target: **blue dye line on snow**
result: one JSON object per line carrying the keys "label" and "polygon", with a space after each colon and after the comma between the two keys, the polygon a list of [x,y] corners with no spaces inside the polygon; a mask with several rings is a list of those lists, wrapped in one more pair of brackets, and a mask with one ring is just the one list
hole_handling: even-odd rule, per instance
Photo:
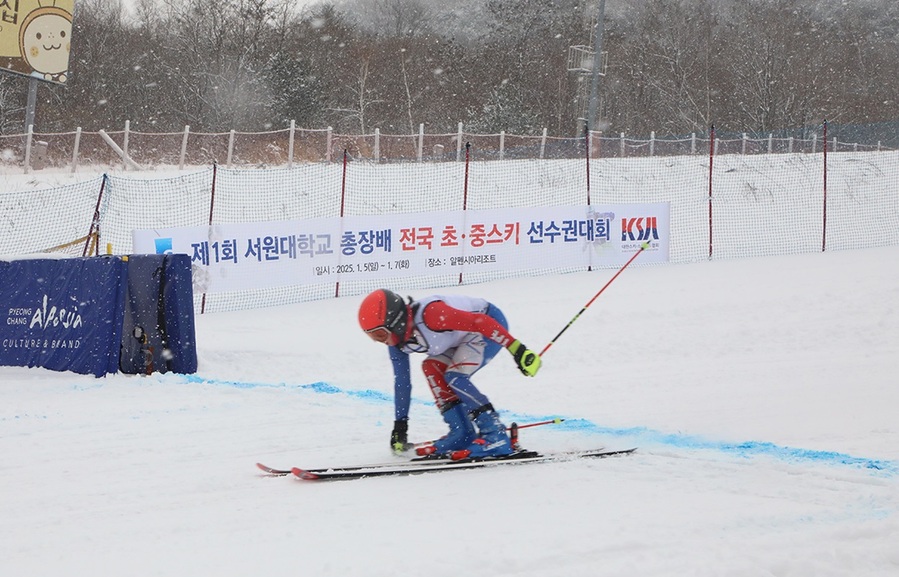
{"label": "blue dye line on snow", "polygon": [[[505,413],[507,420],[523,423],[546,421],[558,418],[563,420],[555,428],[609,437],[627,439],[635,444],[646,445],[660,445],[689,450],[710,450],[741,457],[766,456],[785,461],[801,461],[832,465],[839,465],[871,470],[892,475],[899,473],[899,462],[858,457],[838,452],[814,450],[784,446],[762,441],[749,441],[733,443],[705,439],[697,436],[662,432],[643,427],[619,428],[603,427],[585,419],[569,419],[559,415],[541,416]],[[243,389],[262,388],[282,388],[309,391],[320,394],[334,394],[379,403],[393,403],[393,396],[375,390],[347,390],[325,382],[318,382],[306,384],[268,383],[256,383],[203,378],[196,375],[183,375],[171,375],[171,377],[190,383],[230,386]],[[413,398],[412,403],[420,405],[432,405],[432,402]]]}
{"label": "blue dye line on snow", "polygon": [[899,462],[888,460],[869,459],[832,451],[815,450],[785,446],[763,441],[747,441],[736,443],[711,440],[696,436],[661,432],[643,427],[617,428],[602,427],[584,419],[567,420],[560,425],[568,429],[592,433],[599,435],[632,439],[639,443],[661,445],[690,450],[711,450],[741,457],[766,456],[785,461],[799,461],[812,462],[830,465],[842,465],[882,472],[892,475],[899,473]]}
{"label": "blue dye line on snow", "polygon": [[229,386],[242,389],[265,388],[279,388],[301,390],[308,390],[316,393],[342,395],[355,398],[380,402],[393,402],[392,396],[374,390],[348,390],[323,382],[318,382],[306,384],[270,383],[257,383],[241,381],[234,381],[215,379],[209,379],[193,375],[180,374],[175,377],[188,383]]}

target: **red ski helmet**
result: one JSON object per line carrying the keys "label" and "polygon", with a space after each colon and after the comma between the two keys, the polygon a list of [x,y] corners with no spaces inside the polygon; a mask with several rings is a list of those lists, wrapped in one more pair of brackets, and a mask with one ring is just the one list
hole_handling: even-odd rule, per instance
{"label": "red ski helmet", "polygon": [[360,326],[374,341],[396,346],[404,340],[408,321],[408,308],[402,297],[388,289],[378,289],[365,297],[360,305],[358,313],[358,319]]}

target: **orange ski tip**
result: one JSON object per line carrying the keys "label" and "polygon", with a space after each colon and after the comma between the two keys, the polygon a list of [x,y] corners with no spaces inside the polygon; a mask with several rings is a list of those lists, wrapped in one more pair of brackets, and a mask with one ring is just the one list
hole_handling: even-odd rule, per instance
{"label": "orange ski tip", "polygon": [[300,468],[295,467],[291,470],[293,474],[300,479],[307,480],[315,480],[319,478],[317,474],[300,469]]}
{"label": "orange ski tip", "polygon": [[270,476],[283,476],[288,474],[292,471],[288,470],[276,469],[263,464],[264,463],[257,462],[256,467],[265,473]]}

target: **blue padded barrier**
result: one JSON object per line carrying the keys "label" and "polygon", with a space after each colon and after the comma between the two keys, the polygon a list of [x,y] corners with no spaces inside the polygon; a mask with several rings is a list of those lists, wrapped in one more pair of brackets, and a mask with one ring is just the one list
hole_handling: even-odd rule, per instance
{"label": "blue padded barrier", "polygon": [[124,309],[124,279],[127,269],[125,262],[119,257],[94,257],[90,258],[36,259],[0,261],[0,305],[4,314],[0,316],[0,365],[38,367],[100,376],[117,371]]}

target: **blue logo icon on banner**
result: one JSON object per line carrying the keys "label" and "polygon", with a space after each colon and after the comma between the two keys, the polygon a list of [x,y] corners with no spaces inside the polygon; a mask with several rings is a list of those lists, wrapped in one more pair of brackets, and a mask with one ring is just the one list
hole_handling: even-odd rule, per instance
{"label": "blue logo icon on banner", "polygon": [[155,244],[156,254],[173,254],[173,243],[172,238],[155,238]]}

